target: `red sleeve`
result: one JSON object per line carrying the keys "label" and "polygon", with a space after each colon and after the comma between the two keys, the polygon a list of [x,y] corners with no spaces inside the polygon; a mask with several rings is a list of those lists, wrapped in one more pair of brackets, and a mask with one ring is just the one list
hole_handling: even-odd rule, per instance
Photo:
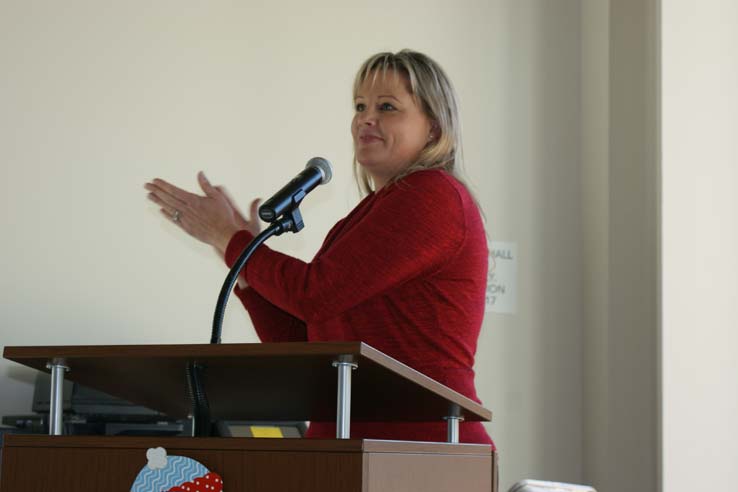
{"label": "red sleeve", "polygon": [[[234,292],[248,312],[258,336],[262,342],[290,342],[307,341],[307,335],[305,323],[270,303],[256,292],[253,288],[242,289],[236,284]],[[236,260],[254,236],[245,231],[241,231],[232,237],[225,252],[225,260],[230,269]]]}
{"label": "red sleeve", "polygon": [[410,175],[400,182],[380,192],[371,209],[361,220],[351,226],[312,262],[307,263],[264,247],[257,250],[245,270],[246,280],[265,299],[296,317],[309,322],[329,319],[359,304],[364,301],[423,273],[431,272],[455,255],[464,239],[465,223],[464,209],[458,190],[451,182],[452,178],[441,172],[419,172]]}

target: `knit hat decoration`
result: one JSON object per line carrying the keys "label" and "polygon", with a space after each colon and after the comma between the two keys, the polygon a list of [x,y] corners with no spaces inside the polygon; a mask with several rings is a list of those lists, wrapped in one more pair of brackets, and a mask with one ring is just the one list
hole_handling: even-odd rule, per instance
{"label": "knit hat decoration", "polygon": [[211,472],[203,465],[197,461],[183,456],[168,456],[164,448],[149,448],[146,454],[148,462],[138,474],[131,488],[131,492],[223,492],[223,481],[217,473]]}

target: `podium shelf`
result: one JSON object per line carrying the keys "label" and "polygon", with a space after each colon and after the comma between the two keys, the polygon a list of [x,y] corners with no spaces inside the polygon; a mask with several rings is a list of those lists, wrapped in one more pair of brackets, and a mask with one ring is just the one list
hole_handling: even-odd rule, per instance
{"label": "podium shelf", "polygon": [[213,420],[291,420],[336,421],[336,372],[334,362],[354,363],[358,368],[352,372],[351,421],[415,421],[439,421],[450,416],[457,416],[467,421],[490,421],[493,414],[483,406],[366,344],[359,342],[314,342],[310,343],[224,344],[10,347],[4,349],[4,358],[45,372],[51,361],[61,362],[70,369],[63,377],[73,381],[161,412],[173,418],[186,418],[192,409],[186,390],[185,368],[191,361],[205,366],[204,384]]}

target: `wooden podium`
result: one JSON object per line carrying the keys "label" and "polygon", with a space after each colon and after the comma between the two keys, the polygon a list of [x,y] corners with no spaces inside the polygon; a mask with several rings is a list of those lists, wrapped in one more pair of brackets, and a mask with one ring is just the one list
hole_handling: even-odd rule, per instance
{"label": "wooden podium", "polygon": [[[193,361],[205,366],[204,387],[213,420],[288,420],[337,421],[337,436],[349,421],[489,421],[492,413],[473,401],[361,342],[311,343],[114,346],[5,347],[4,357],[33,368],[56,373],[58,389],[60,376],[178,418],[186,418],[191,411],[186,389],[185,367]],[[293,439],[158,437],[126,437],[7,435],[3,444],[0,492],[128,491],[146,462],[146,449],[164,446],[170,455],[191,457],[222,476],[226,492],[334,492],[495,491],[497,480],[496,457],[489,445],[353,439]],[[449,439],[454,440],[453,424],[449,422]]]}

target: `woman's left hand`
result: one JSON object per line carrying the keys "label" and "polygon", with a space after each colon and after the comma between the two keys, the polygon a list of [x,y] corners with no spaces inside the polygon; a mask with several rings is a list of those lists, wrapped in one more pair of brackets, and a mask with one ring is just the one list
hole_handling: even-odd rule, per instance
{"label": "woman's left hand", "polygon": [[206,196],[201,196],[181,189],[161,179],[157,178],[144,186],[149,192],[148,197],[161,207],[161,211],[165,217],[179,226],[190,235],[199,240],[214,247],[219,253],[224,254],[227,244],[235,233],[244,227],[237,219],[241,216],[233,207],[225,193],[210,184],[204,173],[200,172],[197,179]]}

